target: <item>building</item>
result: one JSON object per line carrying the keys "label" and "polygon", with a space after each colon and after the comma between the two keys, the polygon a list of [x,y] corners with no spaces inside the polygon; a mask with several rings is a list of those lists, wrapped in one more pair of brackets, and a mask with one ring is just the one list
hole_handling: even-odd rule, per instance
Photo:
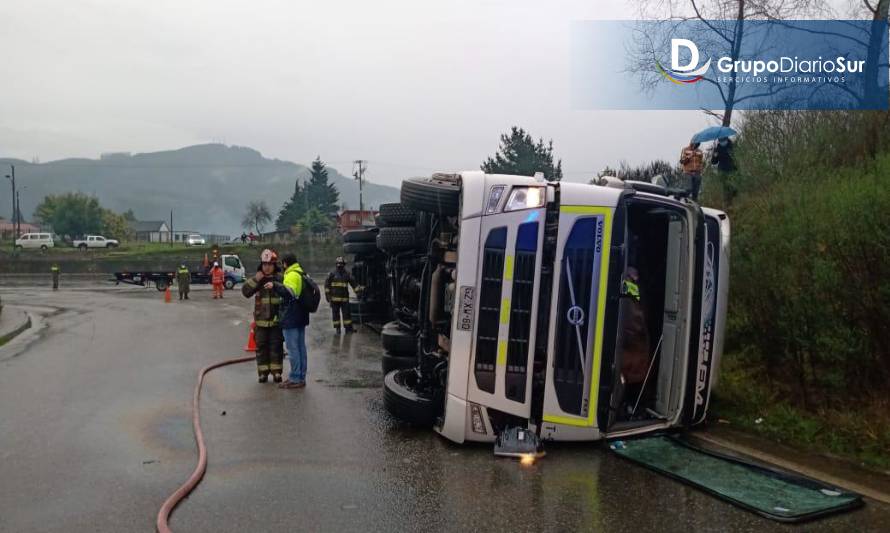
{"label": "building", "polygon": [[134,233],[136,241],[147,242],[170,242],[170,229],[166,222],[162,221],[134,221],[129,224]]}
{"label": "building", "polygon": [[[15,226],[10,220],[0,220],[0,238],[10,240],[16,238],[15,230]],[[35,225],[23,222],[20,222],[20,230],[22,234],[28,233],[39,232],[40,228]]]}
{"label": "building", "polygon": [[349,230],[360,229],[365,226],[371,226],[375,225],[375,218],[378,212],[373,210],[366,210],[362,211],[356,210],[343,210],[337,217],[337,225],[338,229],[342,234]]}

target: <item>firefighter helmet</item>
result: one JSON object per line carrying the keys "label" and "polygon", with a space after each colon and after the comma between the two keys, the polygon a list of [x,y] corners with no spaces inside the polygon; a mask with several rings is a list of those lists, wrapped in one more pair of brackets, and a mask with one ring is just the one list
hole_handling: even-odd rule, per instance
{"label": "firefighter helmet", "polygon": [[261,263],[273,263],[277,261],[277,256],[274,251],[268,249],[264,249],[261,254]]}

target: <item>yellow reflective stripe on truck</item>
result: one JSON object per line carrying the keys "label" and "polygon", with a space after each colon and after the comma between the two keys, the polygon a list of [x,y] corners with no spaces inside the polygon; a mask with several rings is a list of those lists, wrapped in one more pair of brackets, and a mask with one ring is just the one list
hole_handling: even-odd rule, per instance
{"label": "yellow reflective stripe on truck", "polygon": [[[593,353],[590,399],[590,405],[587,418],[572,416],[544,414],[543,421],[581,427],[596,427],[596,416],[598,404],[601,360],[602,354],[604,320],[611,244],[613,208],[597,206],[563,205],[560,209],[560,214],[595,215],[602,215],[604,223],[599,286],[597,304],[597,314]],[[585,218],[581,216],[577,218]]]}

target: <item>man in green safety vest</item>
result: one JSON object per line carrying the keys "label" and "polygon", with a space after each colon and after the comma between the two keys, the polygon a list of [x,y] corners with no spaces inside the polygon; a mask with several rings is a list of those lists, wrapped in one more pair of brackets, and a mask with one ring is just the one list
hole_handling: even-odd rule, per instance
{"label": "man in green safety vest", "polygon": [[183,262],[177,271],[177,280],[179,296],[179,300],[189,299],[190,285],[191,274],[185,264]]}
{"label": "man in green safety vest", "polygon": [[52,286],[53,290],[57,290],[59,286],[60,271],[60,267],[57,263],[53,263],[51,267],[52,282]]}

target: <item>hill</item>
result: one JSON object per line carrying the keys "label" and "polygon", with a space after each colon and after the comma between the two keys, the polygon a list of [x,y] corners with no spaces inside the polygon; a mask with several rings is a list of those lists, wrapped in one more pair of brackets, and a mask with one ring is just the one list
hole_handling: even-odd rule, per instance
{"label": "hill", "polygon": [[[104,207],[120,212],[132,209],[139,220],[168,220],[174,209],[174,227],[208,233],[241,234],[240,222],[247,203],[252,200],[265,200],[275,216],[291,193],[296,179],[308,179],[309,171],[306,166],[287,161],[267,158],[254,149],[220,144],[204,144],[168,151],[133,154],[107,154],[98,159],[75,158],[35,164],[20,160],[0,158],[2,174],[8,174],[8,164],[15,164],[17,185],[21,191],[22,211],[28,220],[36,206],[46,195],[75,191],[96,196]],[[329,166],[329,178],[340,191],[341,204],[358,209],[358,183]],[[363,189],[364,204],[367,209],[386,202],[398,201],[399,192],[396,188],[365,182]],[[10,190],[7,180],[3,180],[0,196],[0,208],[4,217],[11,216]]]}

